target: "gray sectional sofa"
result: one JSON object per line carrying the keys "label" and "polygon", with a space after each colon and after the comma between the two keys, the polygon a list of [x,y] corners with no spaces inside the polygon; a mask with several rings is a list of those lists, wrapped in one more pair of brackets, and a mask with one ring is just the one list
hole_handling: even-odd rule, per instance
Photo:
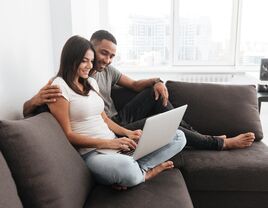
{"label": "gray sectional sofa", "polygon": [[[170,100],[174,106],[179,106],[187,103],[189,106],[184,119],[200,132],[207,134],[232,136],[250,130],[256,134],[256,140],[252,147],[240,150],[220,151],[209,151],[187,148],[171,159],[175,162],[175,168],[164,172],[150,181],[124,191],[117,191],[109,187],[96,184],[89,171],[75,149],[68,141],[56,120],[47,112],[38,115],[27,119],[19,120],[0,120],[0,207],[6,208],[29,207],[65,208],[94,207],[108,208],[155,207],[175,207],[188,208],[192,207],[209,208],[239,208],[268,207],[268,147],[259,140],[263,138],[257,103],[256,90],[254,86],[246,85],[233,85],[203,84],[167,81],[167,85],[170,96]],[[136,93],[117,87],[113,92],[113,97],[117,108],[122,107]]]}

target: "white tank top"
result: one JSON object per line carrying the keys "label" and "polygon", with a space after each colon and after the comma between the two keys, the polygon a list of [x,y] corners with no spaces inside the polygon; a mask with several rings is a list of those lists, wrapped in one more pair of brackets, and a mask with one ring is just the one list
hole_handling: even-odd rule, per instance
{"label": "white tank top", "polygon": [[[104,110],[104,103],[101,97],[93,90],[89,90],[88,96],[84,96],[80,95],[73,91],[61,77],[57,77],[53,82],[53,84],[59,85],[62,92],[62,96],[69,102],[69,114],[71,126],[72,130],[77,133],[89,136],[93,138],[112,139],[116,137],[114,133],[109,129],[107,125],[102,118],[101,114]],[[95,79],[89,78],[88,80],[92,87],[99,93],[99,88]],[[80,148],[79,150],[80,154],[84,154],[88,152],[93,150],[95,148]]]}

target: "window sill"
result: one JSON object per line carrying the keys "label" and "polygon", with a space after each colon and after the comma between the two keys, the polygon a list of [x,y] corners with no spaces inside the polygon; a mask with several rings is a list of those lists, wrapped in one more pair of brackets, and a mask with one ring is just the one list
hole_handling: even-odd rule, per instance
{"label": "window sill", "polygon": [[121,71],[123,72],[134,73],[140,73],[144,74],[151,73],[164,73],[171,74],[175,73],[178,74],[182,73],[187,74],[217,74],[243,74],[247,72],[259,72],[259,66],[236,67],[230,66],[159,66],[135,66],[137,67],[129,66],[114,66],[117,68]]}

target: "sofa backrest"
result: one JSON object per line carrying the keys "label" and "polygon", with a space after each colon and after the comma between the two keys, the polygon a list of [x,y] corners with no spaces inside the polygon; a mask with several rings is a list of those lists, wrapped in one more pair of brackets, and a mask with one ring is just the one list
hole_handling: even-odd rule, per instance
{"label": "sofa backrest", "polygon": [[0,152],[0,197],[0,207],[7,208],[22,208],[22,204],[17,192],[17,189],[14,181],[5,159],[2,154],[1,150]]}
{"label": "sofa backrest", "polygon": [[255,133],[255,141],[261,140],[263,137],[262,127],[258,110],[258,102],[256,89],[254,85],[236,85],[220,84],[198,83],[194,83],[174,81],[169,81],[166,83],[169,93],[169,97],[170,101],[174,107],[180,106],[188,103],[188,108],[183,119],[187,122],[196,130],[204,134],[215,135],[221,135],[225,134],[229,137],[236,136],[236,135],[250,131]]}
{"label": "sofa backrest", "polygon": [[136,95],[137,95],[137,92],[133,91],[129,89],[125,88],[116,85],[112,88],[111,95],[111,96],[115,105],[116,109],[118,110],[120,109]]}
{"label": "sofa backrest", "polygon": [[[0,147],[10,169],[17,186],[18,193],[20,197],[24,207],[63,207],[68,208],[79,207],[83,207],[84,204],[93,184],[89,170],[78,153],[69,142],[59,124],[51,114],[46,112],[30,118],[21,120],[4,120],[0,121]],[[1,187],[3,179],[1,177]],[[0,166],[2,172],[2,167]],[[0,199],[2,201],[2,196]]]}
{"label": "sofa backrest", "polygon": [[[186,104],[188,104],[188,108],[183,119],[190,124],[193,128],[201,133],[211,135],[221,135],[225,134],[229,137],[235,136],[241,133],[251,131],[255,133],[256,141],[262,140],[263,136],[262,128],[258,110],[257,95],[255,86],[251,85],[235,85],[219,84],[197,83],[174,81],[167,81],[166,85],[169,92],[169,99],[172,105],[176,107]],[[114,87],[112,91],[112,96],[116,109],[120,109],[136,95],[137,93],[121,87]]]}

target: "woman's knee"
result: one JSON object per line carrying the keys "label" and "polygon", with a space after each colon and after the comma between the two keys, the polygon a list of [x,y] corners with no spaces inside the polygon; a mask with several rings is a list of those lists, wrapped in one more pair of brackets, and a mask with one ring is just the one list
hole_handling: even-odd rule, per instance
{"label": "woman's knee", "polygon": [[143,174],[137,162],[135,161],[130,157],[118,154],[118,155],[109,156],[107,155],[101,155],[101,159],[95,160],[91,160],[91,163],[90,168],[93,173],[97,179],[98,182],[104,184],[108,185],[109,184],[116,184],[114,183],[121,185],[131,187],[143,182]]}
{"label": "woman's knee", "polygon": [[138,164],[136,161],[128,160],[124,160],[126,161],[121,161],[121,162],[118,174],[120,179],[120,185],[131,187],[139,184],[143,182],[144,180],[144,178],[143,173]]}

